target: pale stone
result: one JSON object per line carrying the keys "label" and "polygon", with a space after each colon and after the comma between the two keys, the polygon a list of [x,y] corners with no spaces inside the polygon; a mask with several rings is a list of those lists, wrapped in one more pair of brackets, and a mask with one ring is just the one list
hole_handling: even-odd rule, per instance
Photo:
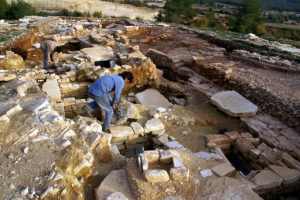
{"label": "pale stone", "polygon": [[223,163],[216,166],[212,168],[212,171],[217,175],[221,177],[226,176],[232,176],[236,171],[234,167],[230,164],[226,162],[227,163]]}
{"label": "pale stone", "polygon": [[270,165],[269,168],[283,179],[283,183],[287,185],[290,184],[292,184],[300,180],[300,172],[298,170],[292,169],[285,167],[273,165]]}
{"label": "pale stone", "polygon": [[144,91],[135,95],[138,102],[138,103],[151,107],[160,107],[167,108],[172,106],[172,104],[160,93],[157,90],[153,89],[148,89]]}
{"label": "pale stone", "polygon": [[209,169],[204,169],[200,171],[200,175],[205,178],[208,177],[213,176],[213,174],[211,170]]}
{"label": "pale stone", "polygon": [[134,199],[129,185],[126,170],[122,169],[120,170],[114,170],[109,173],[104,179],[96,190],[96,195],[95,195],[97,200],[102,200],[106,199],[106,197],[113,193],[118,192],[122,193],[123,194],[129,199]]}
{"label": "pale stone", "polygon": [[42,89],[43,91],[47,93],[47,94],[50,98],[51,100],[56,101],[60,101],[61,99],[61,93],[59,85],[57,81],[58,80],[52,79],[54,80],[49,79],[43,84]]}
{"label": "pale stone", "polygon": [[166,143],[165,146],[170,149],[180,149],[185,147],[176,141],[170,141]]}
{"label": "pale stone", "polygon": [[145,158],[149,163],[150,164],[157,163],[159,160],[159,151],[157,150],[151,150],[147,151],[144,151],[144,154]]}
{"label": "pale stone", "polygon": [[203,152],[199,152],[192,154],[199,158],[203,159],[204,160],[222,160],[223,158],[223,157],[216,153],[212,153],[201,151]]}
{"label": "pale stone", "polygon": [[113,58],[114,54],[112,48],[108,47],[100,46],[95,46],[97,47],[85,48],[80,51],[82,52],[89,58],[92,63],[93,61],[93,63],[97,61],[110,60]]}
{"label": "pale stone", "polygon": [[155,135],[162,135],[164,133],[165,127],[161,120],[160,119],[156,119],[155,118],[148,120],[145,125],[145,129],[144,129],[146,133],[150,133],[150,132],[154,134]]}
{"label": "pale stone", "polygon": [[174,169],[175,168],[179,168],[184,167],[183,161],[177,156],[173,156],[172,161]]}
{"label": "pale stone", "polygon": [[154,183],[165,182],[169,181],[169,176],[167,172],[168,171],[156,169],[148,169],[150,170],[146,170],[144,174],[145,174],[145,177],[148,182]]}
{"label": "pale stone", "polygon": [[141,136],[144,136],[144,128],[137,122],[132,122],[130,125],[134,132],[134,134]]}
{"label": "pale stone", "polygon": [[185,167],[180,167],[178,168],[171,168],[170,173],[170,177],[174,180],[178,181],[187,180],[189,177],[189,169],[188,169]]}
{"label": "pale stone", "polygon": [[119,192],[115,192],[111,194],[105,199],[108,200],[128,200],[128,199],[123,193]]}
{"label": "pale stone", "polygon": [[273,172],[269,170],[263,170],[260,172],[250,180],[254,183],[255,183],[256,187],[255,186],[255,191],[267,191],[271,189],[279,187],[283,181],[283,179],[279,176]]}
{"label": "pale stone", "polygon": [[112,160],[112,148],[111,144],[112,136],[111,134],[105,134],[101,136],[98,147],[99,157],[100,161],[107,162]]}
{"label": "pale stone", "polygon": [[127,126],[113,126],[115,127],[111,127],[110,129],[112,137],[112,142],[116,143],[121,142],[123,142],[127,140],[129,136],[133,136],[134,134],[134,132],[132,128]]}
{"label": "pale stone", "polygon": [[246,184],[236,179],[228,177],[221,177],[217,178],[211,178],[201,184],[201,191],[197,196],[198,199],[205,200],[263,200],[259,195],[252,191],[248,184]]}
{"label": "pale stone", "polygon": [[215,105],[221,110],[231,116],[236,117],[246,117],[253,116],[257,113],[258,109],[256,105],[255,105],[244,97],[240,95],[240,94],[234,91],[223,91],[225,92],[220,92],[216,94],[211,97],[211,102]]}
{"label": "pale stone", "polygon": [[169,150],[161,150],[159,151],[160,155],[160,159],[159,157],[160,162],[165,163],[171,163],[173,161],[173,157],[176,156]]}

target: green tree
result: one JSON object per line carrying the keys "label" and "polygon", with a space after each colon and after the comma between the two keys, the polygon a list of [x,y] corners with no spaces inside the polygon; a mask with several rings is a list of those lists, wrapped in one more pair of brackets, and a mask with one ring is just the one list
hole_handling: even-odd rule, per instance
{"label": "green tree", "polygon": [[192,6],[195,2],[195,0],[167,0],[167,1],[164,8],[159,14],[157,19],[159,20],[157,21],[176,22],[183,22],[187,19],[190,19],[195,16],[195,12],[193,11]]}
{"label": "green tree", "polygon": [[0,19],[1,19],[5,18],[8,7],[8,5],[6,0],[0,0]]}
{"label": "green tree", "polygon": [[18,0],[16,1],[12,1],[10,5],[8,6],[8,10],[6,12],[6,18],[9,19],[18,19],[23,17],[26,16],[35,14],[35,9],[29,4],[22,0]]}
{"label": "green tree", "polygon": [[244,0],[245,2],[243,7],[240,11],[236,19],[232,19],[230,22],[231,28],[234,32],[235,31],[246,33],[252,32],[255,33],[259,33],[258,30],[262,30],[261,28],[257,28],[262,26],[263,22],[261,4],[261,0]]}

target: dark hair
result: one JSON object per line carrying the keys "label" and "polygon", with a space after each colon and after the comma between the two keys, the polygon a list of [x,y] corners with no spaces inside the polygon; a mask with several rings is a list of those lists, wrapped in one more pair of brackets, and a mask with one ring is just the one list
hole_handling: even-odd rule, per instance
{"label": "dark hair", "polygon": [[125,81],[126,79],[131,83],[132,83],[134,78],[132,73],[130,72],[125,71],[125,72],[120,73],[119,76],[121,76]]}

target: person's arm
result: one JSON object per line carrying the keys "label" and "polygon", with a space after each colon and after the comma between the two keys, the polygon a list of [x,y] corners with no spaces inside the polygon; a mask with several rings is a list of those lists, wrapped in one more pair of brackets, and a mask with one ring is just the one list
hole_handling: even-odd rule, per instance
{"label": "person's arm", "polygon": [[119,103],[121,97],[122,91],[124,87],[124,83],[123,82],[119,82],[117,83],[116,83],[115,87],[115,91],[113,92],[115,92],[113,100],[113,105],[115,105]]}

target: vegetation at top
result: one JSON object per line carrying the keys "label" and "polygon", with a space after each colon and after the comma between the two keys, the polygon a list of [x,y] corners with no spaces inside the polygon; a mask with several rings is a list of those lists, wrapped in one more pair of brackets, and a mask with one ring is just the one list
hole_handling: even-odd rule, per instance
{"label": "vegetation at top", "polygon": [[0,0],[0,19],[18,19],[24,17],[24,16],[33,15],[36,13],[34,8],[29,4],[22,0],[18,0],[12,1],[9,5],[6,0]]}

